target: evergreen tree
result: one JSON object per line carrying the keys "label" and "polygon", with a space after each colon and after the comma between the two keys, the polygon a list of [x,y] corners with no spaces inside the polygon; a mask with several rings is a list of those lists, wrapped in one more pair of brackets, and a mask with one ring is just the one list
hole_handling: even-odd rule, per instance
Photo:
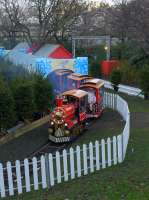
{"label": "evergreen tree", "polygon": [[18,80],[18,79],[13,82],[12,86],[15,102],[15,104],[17,115],[19,119],[24,120],[31,119],[33,115],[34,109],[35,109],[34,98],[33,87],[31,81],[25,80],[26,79]]}
{"label": "evergreen tree", "polygon": [[10,90],[8,86],[3,80],[0,76],[0,132],[6,131],[6,130],[12,126],[15,121],[15,117],[14,104],[14,100]]}
{"label": "evergreen tree", "polygon": [[41,115],[43,112],[47,112],[48,108],[51,107],[52,103],[53,97],[52,87],[48,80],[43,77],[40,75],[36,75],[34,79],[33,86],[34,84],[34,94],[36,109],[37,112],[40,112]]}
{"label": "evergreen tree", "polygon": [[111,82],[113,85],[115,91],[117,92],[118,90],[118,86],[121,82],[122,78],[122,74],[120,70],[118,69],[114,69],[111,74],[110,77]]}
{"label": "evergreen tree", "polygon": [[145,98],[145,99],[149,99],[149,66],[145,66],[142,70],[140,74],[140,86],[143,91]]}

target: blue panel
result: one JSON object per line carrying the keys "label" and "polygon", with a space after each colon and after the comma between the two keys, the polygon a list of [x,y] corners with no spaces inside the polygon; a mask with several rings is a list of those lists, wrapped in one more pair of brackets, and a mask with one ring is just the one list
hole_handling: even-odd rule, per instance
{"label": "blue panel", "polygon": [[79,73],[83,75],[88,75],[88,57],[77,57],[75,61],[76,61],[75,64],[74,69],[75,73]]}
{"label": "blue panel", "polygon": [[5,48],[4,47],[0,47],[0,57],[3,57],[5,54]]}
{"label": "blue panel", "polygon": [[25,53],[27,53],[27,49],[25,48],[22,48],[18,49],[19,52],[27,54]]}
{"label": "blue panel", "polygon": [[[56,69],[54,65],[56,64],[52,64],[55,62],[51,62],[54,60],[47,58],[37,58],[36,61],[36,70],[40,73],[45,75],[43,76],[48,76],[49,73]],[[73,70],[75,73],[79,73],[83,75],[87,75],[88,73],[88,57],[77,57],[75,60],[73,68]],[[58,62],[57,70],[58,69],[63,67],[59,67],[61,66],[61,63]],[[71,69],[72,69],[71,67],[72,63],[70,61],[70,65],[69,67],[68,65],[68,70],[70,66],[70,70]],[[65,60],[61,60],[63,61],[62,64]],[[67,59],[66,60],[69,63]]]}
{"label": "blue panel", "polygon": [[48,74],[52,71],[51,64],[49,63],[51,63],[50,59],[43,58],[39,58],[37,59],[36,60],[36,71],[44,75],[45,77],[49,75]]}

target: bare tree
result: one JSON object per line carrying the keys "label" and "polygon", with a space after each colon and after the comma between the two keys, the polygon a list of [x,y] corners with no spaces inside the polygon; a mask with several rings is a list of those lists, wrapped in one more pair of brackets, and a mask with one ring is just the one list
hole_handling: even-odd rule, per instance
{"label": "bare tree", "polygon": [[[20,2],[19,0],[0,0],[1,7],[0,20],[0,28],[5,38],[6,36],[10,42],[12,48],[16,43],[16,39],[19,34],[22,33],[27,40],[30,41],[31,39],[30,35],[30,31],[26,24],[25,25],[27,17],[25,14],[26,14],[26,7],[21,6]],[[22,4],[23,2],[23,1],[21,2]]]}
{"label": "bare tree", "polygon": [[[84,7],[84,5],[81,0],[30,0],[30,13],[32,17],[32,24],[33,22],[36,27],[37,31],[37,38],[38,42],[42,45],[43,44],[48,40],[49,40],[54,37],[59,42],[61,42],[59,41],[65,37],[63,36],[70,32],[70,28],[75,22],[77,18],[80,14],[82,11]],[[60,36],[62,37],[60,39],[59,35]]]}
{"label": "bare tree", "polygon": [[129,5],[129,6],[131,9],[131,15],[130,19],[131,23],[131,35],[133,39],[135,38],[139,43],[146,53],[148,56],[149,54],[149,1],[147,0],[133,0]]}
{"label": "bare tree", "polygon": [[130,17],[130,7],[128,6],[129,2],[129,0],[113,0],[114,4],[115,3],[113,7],[112,5],[107,14],[107,26],[109,26],[109,34],[117,37],[123,42],[129,37],[129,33]]}

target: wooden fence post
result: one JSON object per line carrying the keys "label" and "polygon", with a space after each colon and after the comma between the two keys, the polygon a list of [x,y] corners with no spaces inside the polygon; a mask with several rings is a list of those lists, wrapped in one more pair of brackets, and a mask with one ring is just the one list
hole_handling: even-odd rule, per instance
{"label": "wooden fence post", "polygon": [[51,185],[50,184],[50,172],[49,159],[49,155],[47,152],[45,155],[45,164],[46,178],[46,184],[49,189]]}
{"label": "wooden fence post", "polygon": [[22,192],[22,185],[21,174],[20,165],[20,161],[18,160],[17,159],[15,163],[16,165],[16,176],[17,180],[16,178],[17,182],[18,194],[21,194]]}
{"label": "wooden fence post", "polygon": [[115,135],[113,138],[113,155],[114,165],[118,164],[117,163],[117,140]]}
{"label": "wooden fence post", "polygon": [[118,150],[118,162],[121,163],[122,163],[123,159],[122,158],[122,136],[120,135],[117,136]]}
{"label": "wooden fence post", "polygon": [[40,160],[41,162],[41,169],[42,183],[42,187],[43,189],[47,188],[47,172],[46,174],[47,170],[47,169],[45,161],[45,159],[46,161],[45,156],[42,155]]}
{"label": "wooden fence post", "polygon": [[99,146],[99,142],[97,141],[96,140],[95,145],[96,159],[96,170],[100,170],[100,158],[99,153],[100,155]]}
{"label": "wooden fence post", "polygon": [[103,138],[101,141],[101,149],[102,153],[101,151],[102,155],[102,167],[103,169],[106,168],[106,164],[105,153],[105,140]]}
{"label": "wooden fence post", "polygon": [[67,152],[64,148],[63,153],[63,159],[64,173],[64,181],[68,181],[68,167],[67,156]]}
{"label": "wooden fence post", "polygon": [[56,155],[56,164],[57,178],[57,182],[60,183],[61,183],[61,169],[60,158],[60,154],[57,150]]}
{"label": "wooden fence post", "polygon": [[84,170],[84,175],[87,175],[88,171],[87,166],[87,149],[85,144],[83,144],[83,156]]}
{"label": "wooden fence post", "polygon": [[93,144],[91,142],[89,145],[89,152],[90,166],[90,171],[91,173],[94,172],[94,168],[93,155]]}
{"label": "wooden fence post", "polygon": [[37,190],[38,190],[39,186],[38,185],[38,172],[37,159],[36,157],[33,157],[32,161],[33,165],[33,175],[34,185],[34,189]]}
{"label": "wooden fence post", "polygon": [[80,147],[78,145],[76,148],[77,155],[76,153],[77,157],[77,172],[79,178],[81,175],[81,164],[80,151]]}
{"label": "wooden fence post", "polygon": [[5,195],[5,190],[4,177],[3,169],[3,165],[0,163],[0,189],[1,197],[5,197],[6,193]]}
{"label": "wooden fence post", "polygon": [[70,148],[70,169],[71,179],[74,179],[75,178],[75,174],[74,163],[74,152],[73,148]]}
{"label": "wooden fence post", "polygon": [[109,137],[107,140],[107,148],[108,162],[108,166],[111,166],[111,139]]}
{"label": "wooden fence post", "polygon": [[49,188],[51,184],[52,187],[53,185],[54,187],[54,174],[53,161],[53,157],[51,153],[49,155],[49,163],[50,177],[50,181]]}

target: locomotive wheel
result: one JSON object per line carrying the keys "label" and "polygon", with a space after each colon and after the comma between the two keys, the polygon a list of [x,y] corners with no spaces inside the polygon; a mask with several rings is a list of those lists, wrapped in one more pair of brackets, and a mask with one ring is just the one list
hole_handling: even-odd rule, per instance
{"label": "locomotive wheel", "polygon": [[76,126],[74,127],[72,133],[73,131],[73,135],[79,135],[80,134],[80,130],[79,126]]}
{"label": "locomotive wheel", "polygon": [[83,131],[84,130],[85,130],[84,124],[80,124],[74,127],[72,133],[73,131],[73,135],[80,135]]}

